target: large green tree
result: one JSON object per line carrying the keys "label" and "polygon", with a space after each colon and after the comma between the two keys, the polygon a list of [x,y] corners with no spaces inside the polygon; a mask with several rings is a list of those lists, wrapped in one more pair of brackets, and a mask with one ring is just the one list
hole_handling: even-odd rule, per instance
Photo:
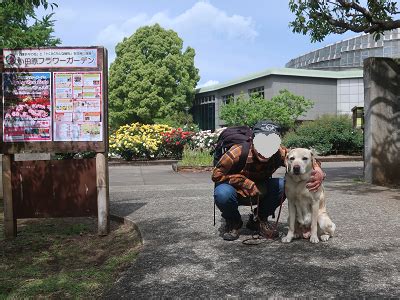
{"label": "large green tree", "polygon": [[400,20],[396,18],[400,12],[397,1],[379,0],[369,0],[365,1],[355,0],[334,0],[330,1],[324,0],[289,0],[289,9],[295,14],[295,20],[289,23],[295,33],[310,34],[312,42],[321,41],[328,35],[334,33],[341,34],[347,31],[371,33],[375,35],[375,39],[379,39],[383,31],[395,29],[400,27]]}
{"label": "large green tree", "polygon": [[287,90],[281,90],[279,94],[267,100],[259,96],[252,96],[249,100],[242,95],[240,95],[236,100],[222,106],[220,112],[220,118],[225,121],[227,126],[246,125],[251,126],[255,125],[258,121],[268,119],[280,124],[285,130],[292,128],[298,117],[303,115],[313,106],[313,102],[301,96],[294,95]]}
{"label": "large green tree", "polygon": [[190,106],[194,98],[195,87],[199,79],[198,70],[194,65],[195,50],[189,47],[183,51],[183,41],[174,30],[166,30],[157,24],[139,28],[134,34],[124,40],[116,46],[116,58],[110,67],[109,92],[109,107],[110,123],[113,128],[123,124],[138,121],[144,123],[153,123],[162,118],[173,118],[185,111],[185,106]]}
{"label": "large green tree", "polygon": [[0,0],[0,48],[17,48],[28,47],[51,46],[55,46],[61,42],[60,39],[56,38],[52,35],[54,31],[53,26],[54,26],[53,13],[44,16],[40,19],[37,18],[36,13],[37,8],[42,7],[45,9],[51,8],[52,9],[58,5],[44,0]]}

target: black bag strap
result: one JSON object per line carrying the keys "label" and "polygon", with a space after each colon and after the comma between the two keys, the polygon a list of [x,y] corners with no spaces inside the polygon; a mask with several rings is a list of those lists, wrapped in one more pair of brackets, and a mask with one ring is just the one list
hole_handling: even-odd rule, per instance
{"label": "black bag strap", "polygon": [[251,145],[251,141],[247,141],[249,142],[242,143],[241,155],[240,155],[238,164],[234,165],[232,169],[231,169],[229,173],[233,174],[240,173],[244,168],[246,164],[247,159],[250,149]]}

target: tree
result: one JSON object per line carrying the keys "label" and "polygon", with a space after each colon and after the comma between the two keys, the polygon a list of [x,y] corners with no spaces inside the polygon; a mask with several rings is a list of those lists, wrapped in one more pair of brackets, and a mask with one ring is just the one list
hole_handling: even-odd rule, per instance
{"label": "tree", "polygon": [[186,106],[191,106],[195,93],[195,87],[199,79],[198,70],[194,65],[195,50],[189,47],[182,51],[184,41],[172,30],[166,30],[157,24],[139,28],[134,34],[124,40],[116,46],[116,58],[110,67],[109,94],[110,124],[114,128],[123,124],[134,122],[153,123],[162,118],[174,118],[184,111]]}
{"label": "tree", "polygon": [[224,120],[227,126],[246,125],[251,126],[255,125],[258,121],[268,119],[280,124],[286,130],[293,127],[295,121],[299,116],[303,115],[313,106],[313,102],[304,98],[304,97],[292,94],[287,90],[281,90],[279,94],[267,100],[259,96],[253,96],[249,99],[245,99],[243,95],[239,96],[236,101],[232,101],[221,107],[220,118]]}
{"label": "tree", "polygon": [[312,42],[321,41],[328,35],[332,33],[341,34],[349,31],[370,33],[374,34],[375,39],[378,40],[384,31],[395,29],[400,27],[400,20],[393,19],[400,11],[397,6],[397,1],[380,0],[378,1],[368,0],[365,6],[362,5],[360,0],[334,0],[330,1],[326,0],[321,1],[315,0],[289,0],[289,9],[295,14],[295,20],[289,23],[295,33],[310,34]]}
{"label": "tree", "polygon": [[[60,39],[56,38],[52,36],[53,32],[54,20],[52,20],[54,13],[43,16],[41,20],[38,19],[36,15],[35,9],[42,7],[45,9],[57,7],[56,3],[50,3],[46,0],[2,0],[0,3],[0,49],[5,48],[39,47],[42,46],[55,46],[61,43]],[[34,20],[33,24],[29,25],[30,20]]]}

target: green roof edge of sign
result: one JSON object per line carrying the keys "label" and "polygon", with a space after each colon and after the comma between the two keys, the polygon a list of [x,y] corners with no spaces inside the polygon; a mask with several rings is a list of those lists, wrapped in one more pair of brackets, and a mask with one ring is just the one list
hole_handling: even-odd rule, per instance
{"label": "green roof edge of sign", "polygon": [[246,82],[270,75],[287,76],[313,77],[335,79],[358,78],[363,78],[363,69],[354,69],[343,71],[332,71],[318,70],[306,69],[284,68],[272,68],[274,69],[269,69],[259,72],[250,74],[246,76],[223,83],[200,88],[196,88],[196,93],[201,93],[213,91],[218,90],[234,85]]}

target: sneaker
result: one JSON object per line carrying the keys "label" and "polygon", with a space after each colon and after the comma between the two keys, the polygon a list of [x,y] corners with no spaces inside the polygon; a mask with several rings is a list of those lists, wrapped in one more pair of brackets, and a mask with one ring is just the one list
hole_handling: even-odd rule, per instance
{"label": "sneaker", "polygon": [[222,237],[223,237],[224,240],[231,241],[235,240],[239,238],[239,231],[243,224],[242,220],[238,221],[236,221],[226,220],[226,223],[225,232]]}
{"label": "sneaker", "polygon": [[273,226],[266,220],[261,220],[259,226],[259,234],[266,238],[270,238],[270,239],[279,237],[279,235],[278,231],[274,230]]}
{"label": "sneaker", "polygon": [[252,214],[250,214],[248,220],[246,224],[246,228],[248,228],[250,230],[254,231],[258,231],[259,229],[259,220],[254,220],[254,215]]}

